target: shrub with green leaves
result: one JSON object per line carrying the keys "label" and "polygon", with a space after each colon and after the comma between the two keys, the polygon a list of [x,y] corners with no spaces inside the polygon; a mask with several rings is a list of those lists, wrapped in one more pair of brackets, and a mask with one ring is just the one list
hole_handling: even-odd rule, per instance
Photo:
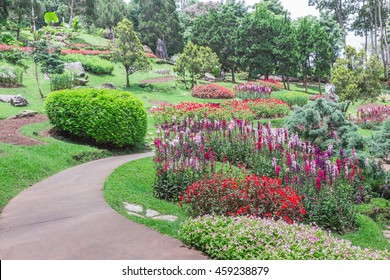
{"label": "shrub with green leaves", "polygon": [[51,76],[50,82],[51,90],[54,91],[66,89],[72,89],[74,85],[74,76],[72,73],[66,72],[62,74],[55,74]]}
{"label": "shrub with green leaves", "polygon": [[8,87],[19,86],[23,85],[23,71],[21,68],[17,67],[13,68],[13,67],[4,66],[0,66],[0,85]]}
{"label": "shrub with green leaves", "polygon": [[195,219],[191,219],[182,224],[179,235],[183,242],[202,251],[214,259],[225,260],[390,260],[390,253],[387,251],[373,251],[354,246],[352,246],[350,241],[342,240],[333,237],[330,233],[310,225],[295,224],[291,225],[281,220],[277,221],[266,219],[256,219],[241,217],[234,218],[230,217],[209,217]]}
{"label": "shrub with green leaves", "polygon": [[374,156],[390,162],[390,118],[388,118],[381,126],[379,131],[375,134],[374,135],[372,141],[371,141],[369,146],[370,154]]}
{"label": "shrub with green leaves", "polygon": [[118,147],[124,147],[137,145],[143,143],[147,128],[147,113],[141,100],[137,97],[129,92],[104,89],[78,89],[76,90],[64,90],[54,92],[48,95],[45,104],[45,108],[51,123],[59,129],[69,134],[91,142],[103,145]]}
{"label": "shrub with green leaves", "polygon": [[[343,104],[340,104],[329,102],[323,99],[318,99],[318,100],[303,107],[299,107],[295,106],[293,114],[288,118],[285,124],[290,133],[297,133],[299,137],[313,144],[317,144],[322,150],[326,150],[331,143],[336,148],[353,148],[363,150],[365,141],[357,132],[357,128],[353,123],[348,121],[340,108]],[[354,141],[350,141],[350,139],[354,139]]]}
{"label": "shrub with green leaves", "polygon": [[62,60],[66,62],[81,62],[84,68],[87,72],[91,72],[97,74],[112,74],[112,73],[114,69],[114,64],[111,62],[107,60],[101,58],[97,56],[92,56],[77,54],[73,54],[71,55],[67,55],[62,57]]}
{"label": "shrub with green leaves", "polygon": [[307,94],[300,92],[274,92],[271,94],[271,98],[277,99],[285,102],[291,106],[304,106],[308,103],[309,99]]}

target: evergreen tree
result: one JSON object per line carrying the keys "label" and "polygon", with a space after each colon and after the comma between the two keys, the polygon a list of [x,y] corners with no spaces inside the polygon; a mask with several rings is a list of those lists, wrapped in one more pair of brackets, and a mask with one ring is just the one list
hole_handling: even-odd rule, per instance
{"label": "evergreen tree", "polygon": [[9,7],[11,3],[11,0],[0,0],[0,23],[5,22],[7,20],[9,11]]}
{"label": "evergreen tree", "polygon": [[236,46],[238,39],[237,27],[239,26],[242,19],[246,13],[246,9],[243,3],[239,3],[232,1],[227,4],[219,6],[217,10],[212,10],[207,14],[200,17],[195,21],[193,28],[192,41],[198,45],[209,46],[218,56],[224,68],[230,68],[232,73],[232,81],[235,82],[235,76],[234,76],[236,56]]}
{"label": "evergreen tree", "polygon": [[146,44],[153,49],[156,49],[156,43],[159,38],[164,41],[168,50],[168,54],[172,55],[181,51],[183,46],[182,40],[182,36],[180,28],[178,14],[176,10],[176,5],[175,0],[144,0],[140,2],[139,27],[139,31],[141,35],[141,39],[144,44]]}
{"label": "evergreen tree", "polygon": [[104,0],[98,0],[98,1],[96,5],[96,13],[97,17],[95,20],[95,24],[99,27],[104,28],[108,28],[111,32],[115,26],[123,19],[125,10],[124,8],[124,4],[123,0],[112,0],[108,1]]}
{"label": "evergreen tree", "polygon": [[31,9],[31,0],[13,0],[10,8],[11,12],[11,16],[16,24],[16,34],[17,32],[16,39],[20,41],[20,33],[22,26],[23,20],[28,17],[30,17]]}
{"label": "evergreen tree", "polygon": [[116,62],[122,63],[125,69],[126,73],[126,86],[130,87],[129,76],[137,71],[145,72],[151,69],[150,63],[143,49],[143,47],[135,31],[132,23],[127,19],[123,19],[122,22],[119,22],[115,30],[116,35],[116,39],[112,47],[113,49],[113,57]]}

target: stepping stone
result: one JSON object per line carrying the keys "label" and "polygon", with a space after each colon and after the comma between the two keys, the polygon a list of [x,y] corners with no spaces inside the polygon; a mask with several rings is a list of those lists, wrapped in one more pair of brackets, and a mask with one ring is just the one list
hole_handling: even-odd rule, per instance
{"label": "stepping stone", "polygon": [[146,211],[146,217],[154,217],[160,215],[160,213],[154,210],[148,209]]}
{"label": "stepping stone", "polygon": [[169,215],[165,215],[161,216],[157,216],[152,219],[158,220],[162,220],[171,222],[175,222],[178,218],[177,216]]}
{"label": "stepping stone", "polygon": [[143,218],[145,217],[141,215],[133,212],[128,211],[127,213],[130,215]]}
{"label": "stepping stone", "polygon": [[124,202],[124,207],[128,210],[132,212],[141,213],[143,212],[143,207],[141,205],[131,204]]}

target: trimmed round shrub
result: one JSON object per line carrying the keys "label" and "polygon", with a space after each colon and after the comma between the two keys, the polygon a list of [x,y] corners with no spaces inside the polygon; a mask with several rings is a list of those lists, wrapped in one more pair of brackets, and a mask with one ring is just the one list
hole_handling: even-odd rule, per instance
{"label": "trimmed round shrub", "polygon": [[95,143],[105,145],[117,147],[133,146],[142,143],[146,134],[147,126],[147,113],[141,100],[133,94],[123,91],[103,89],[79,89],[75,90],[64,90],[54,92],[48,95],[45,104],[46,111],[52,124],[62,131]]}
{"label": "trimmed round shrub", "polygon": [[199,85],[194,88],[192,92],[192,96],[197,98],[208,99],[231,99],[235,98],[235,96],[234,92],[229,89],[228,89],[217,84],[210,84],[206,85]]}
{"label": "trimmed round shrub", "polygon": [[209,217],[207,216],[192,220],[191,219],[182,224],[179,234],[180,238],[185,243],[198,249],[209,255],[212,259],[229,260],[390,260],[390,255],[389,251],[374,251],[354,246],[348,241],[335,238],[330,233],[311,225],[294,224],[290,224],[281,220],[277,221],[266,219],[256,219],[241,217],[234,218],[230,217]]}
{"label": "trimmed round shrub", "polygon": [[283,101],[291,106],[301,106],[301,107],[307,104],[309,100],[308,96],[309,95],[301,92],[275,92],[271,94],[271,98],[277,99]]}

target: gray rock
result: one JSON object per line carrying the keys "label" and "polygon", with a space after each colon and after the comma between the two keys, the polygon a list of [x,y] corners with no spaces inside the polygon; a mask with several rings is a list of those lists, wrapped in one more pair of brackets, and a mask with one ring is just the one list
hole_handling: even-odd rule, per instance
{"label": "gray rock", "polygon": [[177,216],[169,215],[164,215],[162,216],[157,216],[152,218],[155,220],[162,220],[166,221],[173,222],[177,221],[178,217]]}
{"label": "gray rock", "polygon": [[214,76],[210,73],[205,73],[205,75],[203,79],[206,81],[214,82],[216,81],[216,77]]}
{"label": "gray rock", "polygon": [[168,60],[168,57],[167,48],[164,42],[164,41],[159,38],[157,41],[156,54],[157,57],[161,59]]}
{"label": "gray rock", "polygon": [[124,207],[128,210],[132,212],[141,213],[143,212],[143,207],[141,205],[131,204],[124,202]]}
{"label": "gray rock", "polygon": [[9,103],[11,102],[11,97],[12,99],[13,95],[0,95],[0,102]]}
{"label": "gray rock", "polygon": [[157,69],[156,72],[157,74],[164,75],[170,75],[170,70],[168,69]]}
{"label": "gray rock", "polygon": [[327,83],[325,86],[325,97],[328,102],[332,102],[337,103],[339,99],[339,97],[335,92],[335,86],[333,84]]}
{"label": "gray rock", "polygon": [[176,54],[171,57],[171,60],[175,65],[179,57],[179,54]]}
{"label": "gray rock", "polygon": [[18,96],[13,96],[11,99],[11,105],[15,107],[23,107],[28,105],[29,104],[27,100],[23,97],[20,95],[16,95]]}
{"label": "gray rock", "polygon": [[144,52],[147,53],[153,53],[152,49],[148,46],[147,45],[143,45]]}
{"label": "gray rock", "polygon": [[127,212],[127,214],[138,217],[144,218],[145,217],[141,215],[133,212]]}
{"label": "gray rock", "polygon": [[81,77],[85,75],[85,71],[83,67],[81,62],[72,62],[70,63],[65,63],[65,70],[73,72],[76,76],[80,76]]}
{"label": "gray rock", "polygon": [[63,37],[61,36],[57,36],[55,37],[56,41],[60,42],[64,42],[67,40]]}
{"label": "gray rock", "polygon": [[11,117],[8,119],[18,119],[23,118],[32,117],[38,114],[38,112],[31,110],[26,110],[21,113]]}
{"label": "gray rock", "polygon": [[104,83],[99,86],[99,88],[110,89],[116,89],[116,87],[113,83],[107,82],[108,83]]}
{"label": "gray rock", "polygon": [[86,86],[89,81],[86,79],[81,78],[78,78],[74,79],[74,81],[75,85],[82,86]]}
{"label": "gray rock", "polygon": [[154,217],[160,215],[160,213],[154,210],[148,209],[146,211],[146,217]]}

